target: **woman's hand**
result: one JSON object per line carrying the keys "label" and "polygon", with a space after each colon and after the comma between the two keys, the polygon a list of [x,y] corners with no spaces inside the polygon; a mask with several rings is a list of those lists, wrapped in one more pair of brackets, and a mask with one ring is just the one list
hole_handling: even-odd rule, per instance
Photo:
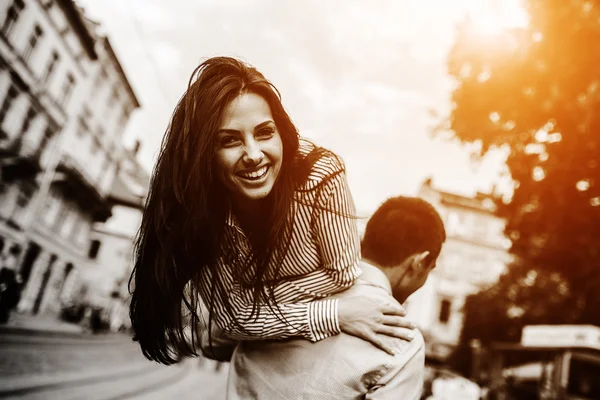
{"label": "woman's hand", "polygon": [[392,355],[397,353],[396,347],[391,340],[386,340],[380,334],[409,341],[414,338],[414,325],[404,317],[406,313],[402,306],[391,296],[382,294],[375,296],[359,296],[338,298],[338,317],[340,328],[343,332],[363,339]]}

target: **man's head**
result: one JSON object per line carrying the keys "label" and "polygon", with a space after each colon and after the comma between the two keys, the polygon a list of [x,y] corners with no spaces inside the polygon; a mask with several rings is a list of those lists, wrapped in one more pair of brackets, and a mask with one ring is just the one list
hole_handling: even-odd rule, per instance
{"label": "man's head", "polygon": [[436,210],[427,202],[419,198],[398,196],[386,200],[375,212],[371,217],[367,225],[361,247],[363,257],[381,269],[389,277],[394,296],[399,302],[404,302],[408,296],[421,287],[425,282],[430,271],[434,268],[446,236],[443,222]]}

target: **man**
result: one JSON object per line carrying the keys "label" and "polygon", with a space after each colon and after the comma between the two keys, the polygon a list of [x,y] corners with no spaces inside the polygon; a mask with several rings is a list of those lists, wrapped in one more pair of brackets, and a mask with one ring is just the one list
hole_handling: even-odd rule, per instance
{"label": "man", "polygon": [[[315,343],[303,340],[265,341],[242,342],[236,348],[231,359],[227,399],[389,399],[418,400],[422,391],[424,372],[424,343],[421,335],[415,328],[413,340],[409,342],[385,336],[385,340],[392,341],[398,352],[393,356],[382,351],[366,341],[343,333]],[[418,198],[394,197],[384,202],[368,221],[362,245],[362,276],[353,287],[337,296],[365,296],[379,298],[390,293],[402,304],[411,294],[423,285],[435,264],[445,238],[445,230],[440,216],[430,204]]]}

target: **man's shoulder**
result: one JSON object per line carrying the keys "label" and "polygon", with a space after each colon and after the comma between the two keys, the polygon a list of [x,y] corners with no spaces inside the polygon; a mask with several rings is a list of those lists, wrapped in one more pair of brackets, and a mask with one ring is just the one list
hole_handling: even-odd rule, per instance
{"label": "man's shoulder", "polygon": [[[373,388],[388,371],[403,369],[424,348],[423,336],[417,331],[416,337],[410,342],[394,338],[400,351],[394,356],[388,354],[368,342],[356,337],[343,333],[330,337],[315,343],[305,340],[295,340],[256,342],[243,342],[238,347],[232,361],[235,367],[230,370],[230,384],[234,382],[260,393],[271,393],[272,387],[263,385],[264,380],[281,382],[277,387],[277,397],[288,398],[282,394],[301,391],[315,394],[316,398],[351,398],[363,395]],[[235,372],[244,371],[239,377]],[[332,395],[328,397],[323,397],[326,392]]]}
{"label": "man's shoulder", "polygon": [[[399,367],[408,362],[419,352],[424,352],[424,340],[422,334],[418,329],[414,329],[415,336],[411,341],[397,338],[392,338],[382,334],[380,335],[383,340],[393,341],[398,353],[391,355],[376,347],[370,343],[358,338],[342,333],[340,339],[343,337],[347,343],[352,343],[357,352],[349,353],[348,356],[358,356],[356,357],[372,360],[373,362],[362,365],[370,365],[371,369],[380,366],[384,367],[392,365]],[[339,343],[338,346],[344,346],[344,343]]]}
{"label": "man's shoulder", "polygon": [[397,362],[406,363],[412,359],[417,353],[424,353],[425,349],[425,345],[424,338],[420,330],[416,328],[412,330],[415,335],[414,338],[410,341],[399,339],[394,339],[399,343],[400,351],[398,355],[394,356],[394,358]]}

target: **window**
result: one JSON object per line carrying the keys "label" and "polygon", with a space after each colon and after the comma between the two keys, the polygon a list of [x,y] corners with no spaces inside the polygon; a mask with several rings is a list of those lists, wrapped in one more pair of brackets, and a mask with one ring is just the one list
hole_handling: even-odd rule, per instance
{"label": "window", "polygon": [[0,123],[2,123],[5,119],[6,115],[10,109],[14,100],[15,100],[19,92],[15,85],[14,84],[10,86],[6,96],[0,107]]}
{"label": "window", "polygon": [[573,357],[570,364],[569,373],[569,381],[567,389],[567,393],[574,396],[568,398],[581,399],[596,399],[600,398],[600,383],[597,378],[600,373],[600,363],[597,359],[584,357],[576,354]]}
{"label": "window", "polygon": [[23,55],[24,60],[28,60],[31,55],[37,46],[40,38],[43,36],[43,32],[40,26],[36,24],[33,32],[30,37]]}
{"label": "window", "polygon": [[78,215],[76,210],[74,209],[67,208],[62,216],[62,220],[63,221],[59,222],[60,226],[60,234],[65,238],[69,238],[73,232],[73,231],[78,219]]}
{"label": "window", "polygon": [[24,4],[23,0],[15,0],[8,10],[6,19],[2,27],[2,32],[4,36],[8,37],[8,36],[14,27],[18,19],[19,19],[20,13],[24,8]]}
{"label": "window", "polygon": [[129,115],[127,109],[125,108],[123,108],[122,112],[119,118],[118,125],[118,129],[121,130],[125,128]]}
{"label": "window", "polygon": [[53,51],[49,62],[48,63],[44,77],[44,82],[48,82],[50,79],[53,73],[60,58],[58,53],[55,51]]}
{"label": "window", "polygon": [[440,304],[440,309],[438,318],[440,323],[446,324],[449,322],[451,311],[451,301],[447,299],[443,299]]}
{"label": "window", "polygon": [[113,87],[113,88],[108,99],[106,104],[105,105],[105,113],[111,113],[113,109],[116,109],[117,104],[118,106],[119,95],[118,91],[116,87]]}
{"label": "window", "polygon": [[99,71],[98,75],[96,77],[94,84],[94,89],[98,88],[101,84],[102,82],[107,80],[108,79],[108,75],[106,69],[102,66]]}
{"label": "window", "polygon": [[21,134],[25,134],[29,128],[34,118],[37,116],[38,112],[33,106],[30,106],[23,121],[23,123],[21,129]]}
{"label": "window", "polygon": [[117,88],[115,87],[114,87],[111,94],[111,102],[117,102],[119,98],[119,92]]}
{"label": "window", "polygon": [[89,222],[85,220],[81,222],[79,229],[76,235],[76,241],[84,246],[90,242],[88,242],[90,234],[90,226]]}
{"label": "window", "polygon": [[33,195],[34,190],[33,186],[25,184],[19,187],[19,191],[16,202],[18,208],[20,209],[24,209],[29,203]]}
{"label": "window", "polygon": [[43,153],[46,148],[47,145],[50,140],[54,135],[56,131],[56,128],[52,126],[47,126],[44,132],[44,134],[41,140],[37,151],[38,157]]}
{"label": "window", "polygon": [[86,119],[84,115],[81,115],[79,118],[79,126],[78,135],[81,136],[86,132],[89,131],[89,127]]}
{"label": "window", "polygon": [[92,240],[90,244],[90,246],[88,254],[88,258],[92,259],[96,259],[97,256],[101,245],[101,242],[98,240]]}
{"label": "window", "polygon": [[[30,106],[23,121],[21,128],[21,132],[20,137],[22,138],[24,137],[36,116],[37,116],[38,112],[33,106]],[[34,152],[35,148],[30,144],[26,142],[27,144],[26,143],[27,150],[26,148],[27,153]]]}
{"label": "window", "polygon": [[92,138],[90,145],[90,152],[91,156],[95,156],[101,148],[101,146],[98,140],[98,138]]}
{"label": "window", "polygon": [[489,242],[490,231],[490,227],[489,220],[484,217],[480,216],[478,217],[474,217],[474,222],[472,226],[472,231],[473,237],[481,241],[485,242]]}
{"label": "window", "polygon": [[67,76],[62,89],[62,97],[60,101],[60,104],[64,106],[67,102],[72,92],[75,83],[75,79],[72,74],[67,74]]}
{"label": "window", "polygon": [[53,226],[56,222],[59,215],[61,211],[61,204],[60,200],[54,193],[50,193],[45,202],[44,206],[44,210],[42,218],[44,223],[49,227]]}

